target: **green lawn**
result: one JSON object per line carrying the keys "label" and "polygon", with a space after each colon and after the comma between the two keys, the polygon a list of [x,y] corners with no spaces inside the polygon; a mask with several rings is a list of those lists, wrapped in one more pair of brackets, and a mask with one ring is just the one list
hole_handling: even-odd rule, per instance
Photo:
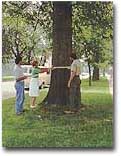
{"label": "green lawn", "polygon": [[12,76],[4,76],[3,78],[2,76],[2,81],[13,81],[14,79],[14,77]]}
{"label": "green lawn", "polygon": [[[87,79],[82,81],[82,102],[85,106],[85,110],[83,110],[78,114],[69,114],[46,112],[46,113],[41,110],[41,105],[38,105],[35,111],[30,110],[29,105],[29,98],[27,94],[25,102],[25,108],[29,110],[20,116],[16,116],[14,110],[14,103],[16,99],[12,98],[8,100],[3,100],[3,108],[2,106],[3,118],[2,116],[3,122],[2,121],[3,127],[2,126],[3,133],[3,146],[6,147],[91,147],[109,147],[109,148],[113,147],[113,110],[112,97],[109,93],[108,84],[107,80],[103,79],[95,83],[89,88]],[[37,101],[39,104],[48,92],[44,91],[39,93],[40,95]]]}

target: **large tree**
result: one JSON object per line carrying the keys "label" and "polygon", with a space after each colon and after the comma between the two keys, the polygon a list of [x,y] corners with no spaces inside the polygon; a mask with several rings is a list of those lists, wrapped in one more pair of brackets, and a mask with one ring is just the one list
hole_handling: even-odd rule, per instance
{"label": "large tree", "polygon": [[[79,56],[85,56],[88,63],[89,70],[90,76],[91,81],[91,71],[92,67],[94,68],[93,73],[93,79],[99,79],[99,68],[104,68],[109,64],[112,57],[112,48],[113,28],[113,7],[112,2],[72,2],[72,45],[76,51]],[[15,2],[9,1],[11,2],[3,2],[3,60],[4,62],[4,58],[10,59],[12,54],[19,49],[18,51],[24,51],[24,56],[28,56],[28,62],[30,62],[30,53],[33,48],[35,54],[46,47],[41,46],[40,48],[40,43],[42,43],[41,37],[43,36],[46,44],[45,46],[52,49],[52,41],[53,37],[52,33],[53,25],[52,27],[53,19],[53,2],[34,2],[36,3],[30,2],[26,2],[18,1],[20,2]],[[44,34],[43,32],[44,29]],[[19,40],[19,45],[18,43]]]}
{"label": "large tree", "polygon": [[[62,106],[63,105],[67,105],[69,101],[69,91],[67,85],[69,78],[70,74],[70,70],[65,67],[70,66],[70,55],[72,51],[72,7],[71,2],[53,2],[53,47],[52,60],[53,68],[51,78],[51,83],[48,94],[44,101],[45,104],[48,105],[55,104],[53,105],[58,105]],[[66,68],[61,68],[64,67]]]}

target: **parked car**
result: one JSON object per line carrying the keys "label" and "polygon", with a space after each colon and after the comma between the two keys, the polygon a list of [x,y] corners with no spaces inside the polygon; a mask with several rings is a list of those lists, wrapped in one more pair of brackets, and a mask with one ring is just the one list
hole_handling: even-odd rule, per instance
{"label": "parked car", "polygon": [[[45,67],[43,66],[39,66],[40,70],[41,68],[39,75],[39,87],[40,89],[45,87],[49,85],[50,85],[51,72],[50,68]],[[31,65],[22,65],[22,66],[24,73],[25,76],[28,76],[27,80],[26,78],[25,81],[25,89],[29,89],[29,85],[31,77],[32,67]]]}
{"label": "parked car", "polygon": [[87,79],[89,77],[89,73],[85,72],[82,72],[80,76],[80,79]]}

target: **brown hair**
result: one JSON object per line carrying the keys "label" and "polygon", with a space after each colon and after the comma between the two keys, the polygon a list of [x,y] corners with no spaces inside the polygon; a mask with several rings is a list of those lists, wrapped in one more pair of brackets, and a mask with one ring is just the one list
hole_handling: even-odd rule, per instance
{"label": "brown hair", "polygon": [[70,56],[71,58],[76,59],[77,59],[76,53],[72,53]]}
{"label": "brown hair", "polygon": [[35,60],[32,62],[32,66],[35,67],[38,63],[39,62]]}
{"label": "brown hair", "polygon": [[15,59],[15,63],[18,64],[19,64],[20,61],[22,61],[22,57],[21,56],[17,56]]}

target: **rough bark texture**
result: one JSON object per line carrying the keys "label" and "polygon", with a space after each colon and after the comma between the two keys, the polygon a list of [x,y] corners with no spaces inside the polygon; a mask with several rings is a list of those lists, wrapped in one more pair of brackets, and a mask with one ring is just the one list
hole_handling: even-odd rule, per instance
{"label": "rough bark texture", "polygon": [[[70,66],[70,55],[72,51],[72,27],[71,29],[72,23],[72,12],[71,3],[69,2],[54,2],[53,19],[53,44],[52,63],[53,67],[68,66]],[[45,104],[48,105],[54,104],[57,105],[67,105],[69,101],[69,91],[67,85],[69,78],[70,74],[70,70],[65,68],[63,69],[59,69],[55,68],[57,69],[52,70],[51,81],[51,83],[48,94],[44,101]]]}
{"label": "rough bark texture", "polygon": [[94,67],[93,74],[93,81],[99,80],[99,68],[98,67]]}

